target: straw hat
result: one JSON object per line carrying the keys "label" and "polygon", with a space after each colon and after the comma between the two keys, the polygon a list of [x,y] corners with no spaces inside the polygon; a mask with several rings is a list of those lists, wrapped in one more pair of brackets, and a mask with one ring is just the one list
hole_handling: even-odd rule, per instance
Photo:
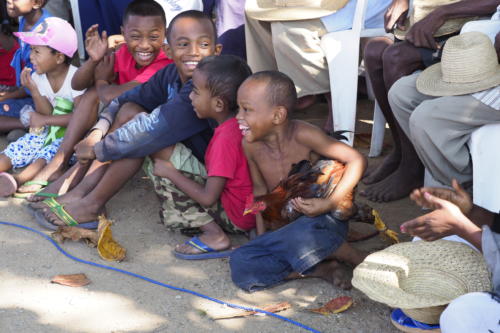
{"label": "straw hat", "polygon": [[[394,31],[395,37],[401,40],[404,40],[407,32],[414,24],[424,18],[438,7],[461,1],[462,0],[414,0],[410,14],[405,23],[406,30],[402,30],[397,28]],[[438,37],[450,34],[459,31],[465,23],[476,18],[472,17],[468,17],[466,18],[460,18],[447,20],[435,33],[433,37]]]}
{"label": "straw hat", "polygon": [[332,14],[344,7],[349,0],[247,0],[245,7],[246,14],[251,18],[263,21],[286,21],[314,19]]}
{"label": "straw hat", "polygon": [[485,34],[478,32],[468,32],[449,39],[444,46],[443,52],[440,63],[430,66],[421,73],[417,79],[416,86],[418,91],[424,94],[432,96],[452,96],[470,94],[491,88],[500,84],[500,67],[495,49],[491,41]]}
{"label": "straw hat", "polygon": [[439,317],[446,305],[454,299],[466,293],[491,290],[491,284],[490,275],[485,261],[480,253],[463,243],[444,240],[439,240],[433,242],[417,241],[397,244],[370,255],[359,265],[354,269],[352,282],[353,286],[365,293],[369,298],[396,308],[400,308],[409,316],[416,320],[430,324],[439,323]]}

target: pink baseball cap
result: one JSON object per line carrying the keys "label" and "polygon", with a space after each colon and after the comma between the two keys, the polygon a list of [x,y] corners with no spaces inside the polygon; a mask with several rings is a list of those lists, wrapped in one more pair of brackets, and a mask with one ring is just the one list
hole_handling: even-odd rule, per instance
{"label": "pink baseball cap", "polygon": [[72,26],[66,21],[57,17],[48,17],[36,27],[34,31],[26,32],[15,32],[14,35],[24,42],[31,45],[35,45],[48,46],[62,53],[71,58],[77,49],[78,45],[76,32]]}

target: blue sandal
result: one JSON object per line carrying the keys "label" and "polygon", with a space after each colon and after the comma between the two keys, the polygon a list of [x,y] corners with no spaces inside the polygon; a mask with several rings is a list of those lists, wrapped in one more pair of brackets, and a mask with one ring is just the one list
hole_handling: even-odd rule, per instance
{"label": "blue sandal", "polygon": [[202,252],[200,253],[191,254],[183,253],[179,252],[175,250],[173,252],[175,256],[180,259],[187,260],[193,260],[212,259],[228,257],[232,252],[232,250],[223,250],[217,251],[208,246],[204,243],[196,235],[189,240],[184,243]]}
{"label": "blue sandal", "polygon": [[427,333],[441,332],[439,324],[428,324],[415,320],[408,316],[400,309],[394,309],[391,314],[391,321],[394,326],[403,332],[412,333],[424,332]]}

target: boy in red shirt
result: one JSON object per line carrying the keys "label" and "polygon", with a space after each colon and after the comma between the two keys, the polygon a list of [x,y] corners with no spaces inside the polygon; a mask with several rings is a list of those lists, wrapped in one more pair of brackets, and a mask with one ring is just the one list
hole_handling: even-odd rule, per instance
{"label": "boy in red shirt", "polygon": [[[72,81],[72,88],[78,90],[89,89],[83,96],[79,106],[75,108],[64,139],[57,153],[49,164],[36,175],[34,179],[17,190],[23,193],[31,193],[36,192],[63,174],[74,151],[75,146],[95,123],[97,119],[99,101],[101,108],[123,93],[145,82],[158,71],[172,62],[165,54],[162,48],[164,43],[166,19],[162,7],[153,0],[134,0],[127,7],[124,14],[122,31],[125,41],[114,54],[109,52],[106,32],[98,33],[98,26],[94,25],[87,30],[85,43],[89,59],[82,65],[75,74]],[[85,139],[95,141],[95,130]]]}
{"label": "boy in red shirt", "polygon": [[237,109],[236,96],[238,86],[252,73],[247,64],[241,59],[233,55],[205,57],[198,65],[193,74],[193,89],[190,96],[194,110],[200,119],[209,118],[215,120],[218,125],[206,151],[205,158],[206,169],[192,154],[186,147],[179,143],[168,152],[162,151],[162,155],[154,156],[154,171],[149,164],[147,171],[154,183],[157,194],[163,199],[161,217],[164,224],[171,229],[200,228],[201,236],[196,236],[175,248],[174,255],[181,259],[204,259],[225,257],[230,254],[230,240],[224,231],[230,232],[247,231],[255,227],[255,216],[243,215],[246,199],[253,191],[247,161],[241,144],[242,134],[234,117]]}

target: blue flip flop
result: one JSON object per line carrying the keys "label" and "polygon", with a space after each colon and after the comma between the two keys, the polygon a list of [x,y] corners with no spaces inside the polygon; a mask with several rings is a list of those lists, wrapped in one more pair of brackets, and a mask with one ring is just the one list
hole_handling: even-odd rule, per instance
{"label": "blue flip flop", "polygon": [[408,316],[400,309],[394,309],[391,314],[391,321],[395,327],[404,332],[409,332],[413,333],[422,332],[440,332],[440,324],[428,324],[415,320]]}
{"label": "blue flip flop", "polygon": [[233,250],[223,250],[219,251],[215,250],[203,243],[196,235],[189,240],[184,243],[192,247],[193,247],[202,252],[202,253],[191,254],[187,254],[179,252],[174,250],[173,252],[175,256],[180,259],[187,260],[194,260],[213,259],[220,258],[229,257]]}

